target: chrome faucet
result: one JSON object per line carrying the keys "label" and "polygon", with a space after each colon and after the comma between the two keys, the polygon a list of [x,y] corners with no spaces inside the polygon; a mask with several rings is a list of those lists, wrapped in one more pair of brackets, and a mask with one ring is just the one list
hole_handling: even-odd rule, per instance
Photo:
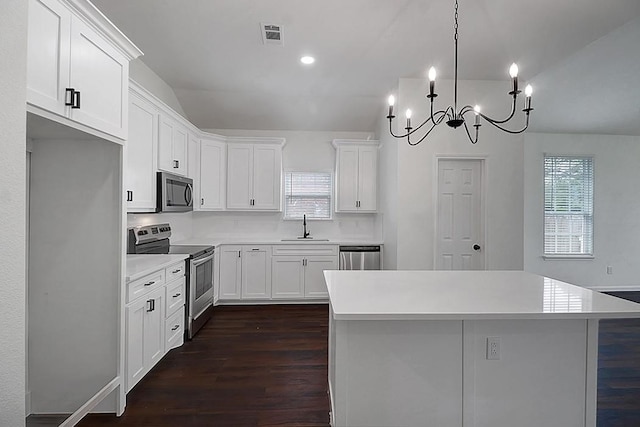
{"label": "chrome faucet", "polygon": [[303,237],[304,239],[309,238],[310,234],[310,231],[307,231],[306,214],[304,214],[303,217]]}

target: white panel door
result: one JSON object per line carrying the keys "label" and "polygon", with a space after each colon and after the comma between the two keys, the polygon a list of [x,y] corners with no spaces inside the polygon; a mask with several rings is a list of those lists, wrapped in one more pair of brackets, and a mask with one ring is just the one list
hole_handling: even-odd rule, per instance
{"label": "white panel door", "polygon": [[250,201],[252,197],[253,167],[253,144],[230,144],[227,149],[227,208],[232,209],[249,209],[252,207]]}
{"label": "white panel door", "polygon": [[281,147],[268,145],[256,144],[253,149],[253,208],[261,210],[280,210],[281,169]]}
{"label": "white panel door", "polygon": [[377,208],[377,168],[378,146],[367,146],[365,147],[359,147],[358,162],[358,194],[357,198],[359,211],[375,211]]}
{"label": "white panel door", "polygon": [[220,210],[224,209],[225,203],[226,145],[222,142],[203,139],[201,142],[200,153],[200,204],[202,210]]}
{"label": "white panel door", "polygon": [[443,270],[481,270],[485,268],[483,216],[482,205],[482,160],[458,160],[440,159],[438,163],[436,260],[436,269]]}
{"label": "white panel door", "polygon": [[242,299],[271,299],[271,251],[269,246],[245,246],[242,252]]}
{"label": "white panel door", "polygon": [[338,147],[337,172],[337,206],[336,211],[357,211],[358,179],[358,147],[353,146]]}
{"label": "white panel door", "polygon": [[220,251],[216,251],[220,257],[220,264],[219,269],[220,273],[219,296],[219,300],[230,299],[241,299],[241,266],[242,268],[241,258],[242,246],[230,246],[222,245]]}
{"label": "white panel door", "polygon": [[62,116],[66,114],[65,99],[65,90],[69,84],[69,64],[71,12],[57,0],[30,0],[28,7],[27,83],[27,102]]}
{"label": "white panel door", "polygon": [[70,86],[80,93],[79,108],[71,108],[71,118],[80,123],[126,140],[127,132],[127,106],[126,102],[128,94],[128,60],[109,43],[78,18],[73,17],[71,24]]}
{"label": "white panel door", "polygon": [[338,259],[334,256],[307,256],[305,263],[305,283],[304,296],[310,298],[328,298],[328,292],[323,273],[324,270],[338,270]]}
{"label": "white panel door", "polygon": [[303,258],[299,256],[274,256],[272,259],[272,299],[287,299],[302,298],[304,295],[304,273]]}
{"label": "white panel door", "polygon": [[155,155],[158,127],[158,112],[152,104],[134,95],[130,95],[129,112],[129,135],[125,145],[127,153],[127,162],[125,178],[125,189],[127,193],[127,210],[133,212],[154,211],[156,206],[156,192]]}

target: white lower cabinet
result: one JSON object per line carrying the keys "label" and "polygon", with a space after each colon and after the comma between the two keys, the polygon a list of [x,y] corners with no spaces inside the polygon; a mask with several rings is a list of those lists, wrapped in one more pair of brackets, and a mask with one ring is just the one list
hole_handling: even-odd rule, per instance
{"label": "white lower cabinet", "polygon": [[184,338],[184,312],[185,292],[184,261],[180,262],[154,272],[127,284],[126,327],[126,390],[130,391],[153,367],[169,350],[183,344]]}
{"label": "white lower cabinet", "polygon": [[219,250],[220,258],[220,300],[277,300],[328,299],[328,292],[324,279],[323,270],[338,270],[338,247],[334,245],[261,245],[252,246],[244,245],[222,245]]}
{"label": "white lower cabinet", "polygon": [[126,311],[127,339],[127,392],[164,356],[164,305],[165,289],[161,287],[154,291],[150,292],[127,306]]}
{"label": "white lower cabinet", "polygon": [[331,255],[277,255],[272,257],[272,299],[279,299],[324,298],[328,298],[328,293],[323,274],[323,270],[334,270],[338,269],[338,260],[337,256]]}

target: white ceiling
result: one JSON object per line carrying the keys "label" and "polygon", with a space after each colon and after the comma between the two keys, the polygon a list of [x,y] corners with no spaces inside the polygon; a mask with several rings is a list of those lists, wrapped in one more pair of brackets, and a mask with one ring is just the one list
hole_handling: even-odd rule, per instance
{"label": "white ceiling", "polygon": [[[94,0],[95,5],[146,53],[142,60],[173,88],[189,119],[201,128],[228,129],[374,131],[386,98],[402,77],[422,77],[429,66],[434,65],[442,78],[453,78],[453,0]],[[535,83],[534,110],[531,129],[539,131],[612,133],[640,135],[640,86],[636,83],[640,74],[640,0],[460,0],[460,45],[459,74],[461,79],[505,80],[510,63],[518,62],[522,78]],[[284,29],[284,46],[263,45],[259,23],[281,24]],[[303,67],[298,60],[305,53],[318,58],[314,66]]]}

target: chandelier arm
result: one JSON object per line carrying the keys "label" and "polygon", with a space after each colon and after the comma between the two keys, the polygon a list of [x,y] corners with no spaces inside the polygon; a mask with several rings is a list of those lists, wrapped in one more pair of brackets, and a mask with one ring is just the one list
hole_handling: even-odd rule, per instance
{"label": "chandelier arm", "polygon": [[[431,120],[431,116],[426,119],[420,125],[409,132],[400,135],[396,135],[393,131],[392,124],[393,119],[389,118],[389,124],[390,122],[389,128],[390,134],[394,137],[399,139],[407,137],[415,133]],[[435,118],[434,125],[437,125],[441,123],[446,114],[446,111],[442,110],[435,112],[434,115],[443,114],[439,119]]]}
{"label": "chandelier arm", "polygon": [[[426,138],[431,132],[441,121],[441,120],[437,123],[433,123],[429,129],[419,140],[415,142],[410,142],[412,141],[408,140],[408,144],[411,146],[415,146],[419,144],[426,139]],[[445,115],[441,116],[444,117],[444,116]]]}
{"label": "chandelier arm", "polygon": [[503,127],[498,124],[491,121],[488,121],[490,124],[501,130],[510,134],[518,134],[522,133],[527,130],[527,129],[529,125],[529,114],[527,114],[526,117],[526,121],[525,125],[522,129],[518,130],[510,130]]}
{"label": "chandelier arm", "polygon": [[476,144],[478,140],[478,135],[479,125],[474,125],[475,129],[475,138],[474,140],[471,136],[467,125],[465,121],[464,123],[464,127],[466,131],[469,140],[472,144]]}
{"label": "chandelier arm", "polygon": [[513,97],[513,102],[511,111],[508,117],[502,120],[497,120],[480,113],[481,118],[482,117],[489,122],[493,124],[503,124],[507,122],[513,118],[515,114],[517,102],[517,97],[515,94]]}

